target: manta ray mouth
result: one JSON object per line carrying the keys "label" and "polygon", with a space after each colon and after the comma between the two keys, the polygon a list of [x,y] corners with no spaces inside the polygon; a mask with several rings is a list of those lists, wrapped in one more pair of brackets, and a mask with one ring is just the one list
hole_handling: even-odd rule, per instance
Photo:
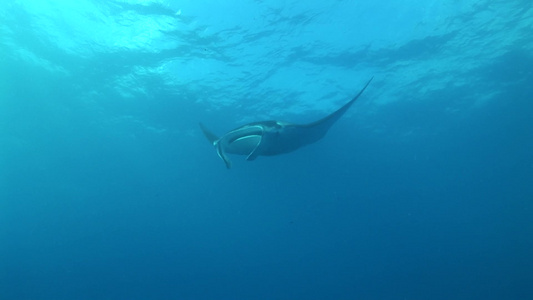
{"label": "manta ray mouth", "polygon": [[253,134],[249,135],[237,138],[229,141],[231,143],[236,143],[240,142],[253,138],[261,138],[261,134]]}
{"label": "manta ray mouth", "polygon": [[264,132],[263,128],[260,126],[245,126],[247,127],[240,128],[234,131],[227,134],[229,138],[227,140],[229,144],[232,144],[237,142],[241,142],[253,138],[258,139],[256,138],[261,138]]}

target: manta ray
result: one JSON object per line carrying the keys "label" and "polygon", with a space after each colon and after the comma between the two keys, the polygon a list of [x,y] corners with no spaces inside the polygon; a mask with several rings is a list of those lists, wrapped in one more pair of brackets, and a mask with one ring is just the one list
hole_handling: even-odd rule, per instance
{"label": "manta ray", "polygon": [[255,159],[259,156],[272,156],[291,152],[306,145],[314,143],[323,138],[331,127],[350,107],[361,95],[373,79],[373,76],[353,99],[337,110],[329,115],[317,121],[306,124],[294,124],[286,122],[273,120],[250,123],[234,129],[219,137],[211,132],[201,123],[199,124],[204,134],[209,141],[216,149],[218,156],[225,162],[227,169],[231,168],[231,162],[226,154],[228,153],[246,156],[246,160],[251,161]]}

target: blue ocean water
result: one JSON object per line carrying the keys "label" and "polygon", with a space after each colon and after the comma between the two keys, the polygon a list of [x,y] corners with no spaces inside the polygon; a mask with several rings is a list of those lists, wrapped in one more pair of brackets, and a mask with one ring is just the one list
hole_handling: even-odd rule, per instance
{"label": "blue ocean water", "polygon": [[[533,9],[530,0],[427,1],[415,0],[357,1],[53,0],[13,0],[0,3],[0,300],[71,299],[533,299]],[[200,121],[219,134],[249,122],[273,119],[305,124],[325,116],[351,99],[372,75],[373,83],[321,141],[288,154],[247,161],[243,156],[231,156],[233,168],[228,171],[198,127]]]}

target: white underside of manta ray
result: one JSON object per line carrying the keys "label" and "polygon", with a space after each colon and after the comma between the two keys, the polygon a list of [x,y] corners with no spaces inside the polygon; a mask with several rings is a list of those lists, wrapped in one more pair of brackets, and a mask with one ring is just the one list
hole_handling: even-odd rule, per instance
{"label": "white underside of manta ray", "polygon": [[324,137],[330,128],[350,107],[359,97],[371,82],[373,78],[372,77],[354,98],[336,111],[325,117],[312,123],[299,125],[280,121],[267,121],[250,123],[232,130],[220,137],[212,133],[200,122],[200,126],[204,134],[216,149],[219,156],[225,163],[228,170],[231,166],[231,162],[226,153],[242,155],[246,155],[246,160],[252,161],[259,156],[271,156],[291,152],[299,148],[317,141]]}

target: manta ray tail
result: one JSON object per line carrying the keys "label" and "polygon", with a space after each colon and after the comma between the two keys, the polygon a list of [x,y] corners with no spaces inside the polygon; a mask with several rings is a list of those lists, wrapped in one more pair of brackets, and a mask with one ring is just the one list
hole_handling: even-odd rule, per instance
{"label": "manta ray tail", "polygon": [[210,131],[201,123],[199,123],[200,126],[202,131],[206,137],[211,143],[211,144],[215,145],[215,142],[220,139],[219,138],[219,137],[214,134]]}

